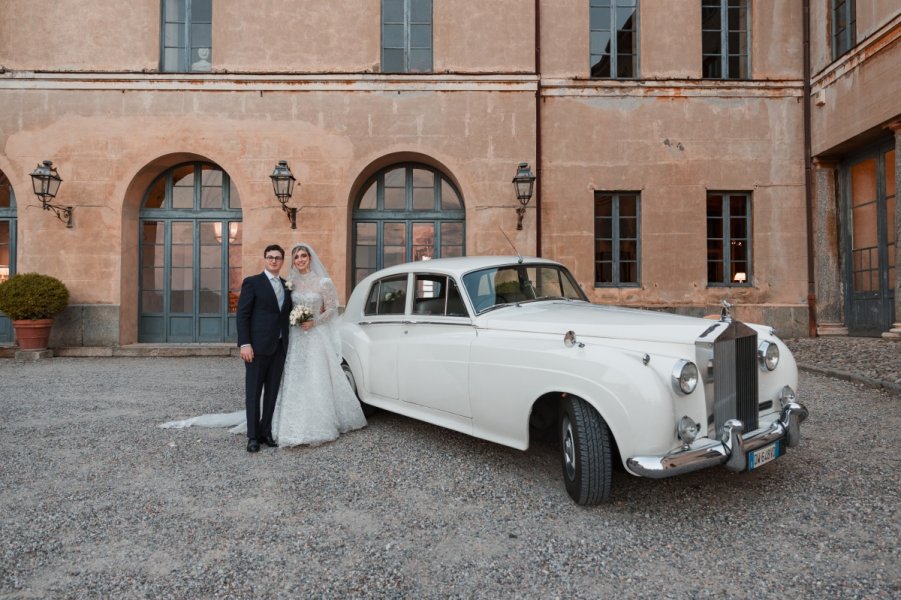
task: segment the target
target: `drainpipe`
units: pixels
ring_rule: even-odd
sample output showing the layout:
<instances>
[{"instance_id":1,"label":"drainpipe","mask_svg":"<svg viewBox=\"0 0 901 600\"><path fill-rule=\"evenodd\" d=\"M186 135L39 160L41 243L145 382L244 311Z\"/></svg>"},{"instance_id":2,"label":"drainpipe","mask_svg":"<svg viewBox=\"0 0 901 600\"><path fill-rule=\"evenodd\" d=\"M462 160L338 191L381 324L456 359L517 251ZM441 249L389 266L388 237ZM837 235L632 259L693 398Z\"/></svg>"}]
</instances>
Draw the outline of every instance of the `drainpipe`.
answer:
<instances>
[{"instance_id":1,"label":"drainpipe","mask_svg":"<svg viewBox=\"0 0 901 600\"><path fill-rule=\"evenodd\" d=\"M807 255L808 285L808 297L809 337L817 337L815 272L813 219L814 209L814 191L812 165L811 116L810 100L811 88L810 17L810 0L803 0L803 104L804 138L805 184L806 208Z\"/></svg>"},{"instance_id":2,"label":"drainpipe","mask_svg":"<svg viewBox=\"0 0 901 600\"><path fill-rule=\"evenodd\" d=\"M535 62L535 71L537 78L535 97L536 102L535 111L535 127L536 131L535 152L535 161L536 183L534 192L536 215L536 257L542 257L542 227L541 192L543 184L542 163L542 131L541 124L542 88L540 52L540 0L535 0L535 30L534 34Z\"/></svg>"}]
</instances>

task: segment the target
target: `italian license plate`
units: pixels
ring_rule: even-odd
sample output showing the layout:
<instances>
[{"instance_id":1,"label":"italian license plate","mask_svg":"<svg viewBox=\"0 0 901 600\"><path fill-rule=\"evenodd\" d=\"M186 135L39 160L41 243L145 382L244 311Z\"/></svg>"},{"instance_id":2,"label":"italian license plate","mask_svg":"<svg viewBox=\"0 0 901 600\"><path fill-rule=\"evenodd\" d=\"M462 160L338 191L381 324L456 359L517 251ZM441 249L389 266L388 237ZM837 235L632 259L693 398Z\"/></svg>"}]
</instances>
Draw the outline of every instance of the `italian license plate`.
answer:
<instances>
[{"instance_id":1,"label":"italian license plate","mask_svg":"<svg viewBox=\"0 0 901 600\"><path fill-rule=\"evenodd\" d=\"M748 467L749 471L753 470L770 462L781 456L781 439L767 446L753 451L749 454Z\"/></svg>"}]
</instances>

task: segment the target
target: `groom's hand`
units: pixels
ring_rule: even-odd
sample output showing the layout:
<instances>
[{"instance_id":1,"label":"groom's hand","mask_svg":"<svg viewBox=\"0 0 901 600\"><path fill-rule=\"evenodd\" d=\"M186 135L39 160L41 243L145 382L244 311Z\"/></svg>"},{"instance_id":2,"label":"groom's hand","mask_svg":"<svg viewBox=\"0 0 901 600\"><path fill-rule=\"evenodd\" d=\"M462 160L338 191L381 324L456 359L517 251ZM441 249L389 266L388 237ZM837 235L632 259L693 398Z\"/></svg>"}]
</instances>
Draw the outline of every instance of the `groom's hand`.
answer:
<instances>
[{"instance_id":1,"label":"groom's hand","mask_svg":"<svg viewBox=\"0 0 901 600\"><path fill-rule=\"evenodd\" d=\"M247 363L252 363L254 356L253 350L251 345L245 345L240 348L240 355L242 359Z\"/></svg>"}]
</instances>

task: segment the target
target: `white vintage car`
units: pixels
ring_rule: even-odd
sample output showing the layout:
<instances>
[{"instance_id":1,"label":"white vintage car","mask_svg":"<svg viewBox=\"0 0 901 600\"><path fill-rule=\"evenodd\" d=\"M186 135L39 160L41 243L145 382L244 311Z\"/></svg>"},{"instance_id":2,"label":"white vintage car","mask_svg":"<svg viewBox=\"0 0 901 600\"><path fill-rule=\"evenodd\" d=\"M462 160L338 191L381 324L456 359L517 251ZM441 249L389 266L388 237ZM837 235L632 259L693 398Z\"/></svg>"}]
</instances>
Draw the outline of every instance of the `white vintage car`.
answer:
<instances>
[{"instance_id":1,"label":"white vintage car","mask_svg":"<svg viewBox=\"0 0 901 600\"><path fill-rule=\"evenodd\" d=\"M609 498L613 461L620 461L627 473L660 479L723 464L733 471L753 470L777 458L800 442L800 424L809 413L796 399L797 367L790 352L770 327L740 323L725 313L719 321L592 304L564 265L546 259L513 257L450 258L403 264L370 274L353 291L339 326L345 372L365 408L377 407L525 451L532 436L553 433L559 437L563 477L568 494L579 504L597 504Z\"/></svg>"}]
</instances>

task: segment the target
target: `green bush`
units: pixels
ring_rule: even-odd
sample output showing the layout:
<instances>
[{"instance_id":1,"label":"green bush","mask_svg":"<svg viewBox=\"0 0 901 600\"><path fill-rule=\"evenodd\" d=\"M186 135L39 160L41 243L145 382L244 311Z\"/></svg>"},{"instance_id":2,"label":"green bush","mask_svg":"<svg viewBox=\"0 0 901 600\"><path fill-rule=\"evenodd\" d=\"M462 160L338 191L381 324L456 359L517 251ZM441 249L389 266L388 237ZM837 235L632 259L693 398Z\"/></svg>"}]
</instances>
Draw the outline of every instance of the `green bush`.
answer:
<instances>
[{"instance_id":1,"label":"green bush","mask_svg":"<svg viewBox=\"0 0 901 600\"><path fill-rule=\"evenodd\" d=\"M14 275L0 285L0 310L13 320L35 320L52 318L67 307L69 299L69 292L65 285L59 280L51 276L34 273L23 273Z\"/></svg>"}]
</instances>

